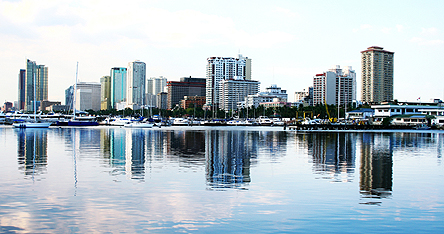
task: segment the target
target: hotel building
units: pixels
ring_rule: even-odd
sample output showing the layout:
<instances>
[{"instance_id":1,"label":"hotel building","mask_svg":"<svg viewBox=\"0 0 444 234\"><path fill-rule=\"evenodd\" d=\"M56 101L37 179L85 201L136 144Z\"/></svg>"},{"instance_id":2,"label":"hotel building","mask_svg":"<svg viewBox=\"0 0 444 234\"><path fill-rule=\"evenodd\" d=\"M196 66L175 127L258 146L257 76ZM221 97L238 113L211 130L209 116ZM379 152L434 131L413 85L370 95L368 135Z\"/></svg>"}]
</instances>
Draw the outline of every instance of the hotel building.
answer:
<instances>
[{"instance_id":1,"label":"hotel building","mask_svg":"<svg viewBox=\"0 0 444 234\"><path fill-rule=\"evenodd\" d=\"M134 110L139 109L146 103L144 102L145 96L146 74L146 64L143 62L136 60L136 61L128 63L127 76L127 107L128 107Z\"/></svg>"}]
</instances>

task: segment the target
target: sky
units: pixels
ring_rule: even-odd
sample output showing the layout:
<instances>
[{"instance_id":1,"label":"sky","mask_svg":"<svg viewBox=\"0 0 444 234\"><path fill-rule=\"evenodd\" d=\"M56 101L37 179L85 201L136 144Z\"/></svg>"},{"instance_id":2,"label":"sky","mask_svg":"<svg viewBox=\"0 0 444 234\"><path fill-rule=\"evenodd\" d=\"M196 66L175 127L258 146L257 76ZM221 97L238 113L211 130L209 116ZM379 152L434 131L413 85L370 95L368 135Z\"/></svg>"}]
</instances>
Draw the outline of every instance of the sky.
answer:
<instances>
[{"instance_id":1,"label":"sky","mask_svg":"<svg viewBox=\"0 0 444 234\"><path fill-rule=\"evenodd\" d=\"M171 82L186 76L205 78L206 58L215 56L236 57L241 54L252 59L252 79L260 81L261 91L274 84L288 91L290 101L294 101L294 92L303 90L312 85L314 75L326 71L335 65L352 66L357 74L357 93L360 100L361 81L360 52L371 46L379 46L394 53L394 98L400 101L429 101L436 98L444 99L444 75L441 71L444 63L444 0L405 1L353 1L335 0L316 1L282 0L267 1L257 0L252 1L168 0L135 0L121 1L67 0L11 1L0 0L0 102L18 100L18 70L26 68L26 58L49 67L49 100L64 102L64 90L75 83L76 63L79 62L78 81L100 82L100 78L110 74L111 67L127 67L128 62L139 60L147 64L147 77L165 76Z\"/></svg>"}]
</instances>

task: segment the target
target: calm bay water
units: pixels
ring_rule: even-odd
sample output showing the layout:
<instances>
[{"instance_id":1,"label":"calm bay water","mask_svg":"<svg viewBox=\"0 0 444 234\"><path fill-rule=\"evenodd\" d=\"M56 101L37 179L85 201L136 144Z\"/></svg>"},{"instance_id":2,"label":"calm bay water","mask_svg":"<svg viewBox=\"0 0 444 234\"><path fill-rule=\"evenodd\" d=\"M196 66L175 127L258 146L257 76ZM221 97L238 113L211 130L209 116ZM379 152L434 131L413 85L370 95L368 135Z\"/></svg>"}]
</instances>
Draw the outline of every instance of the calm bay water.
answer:
<instances>
[{"instance_id":1,"label":"calm bay water","mask_svg":"<svg viewBox=\"0 0 444 234\"><path fill-rule=\"evenodd\" d=\"M442 160L444 132L326 133L298 133L270 127L195 127L174 127L157 129L93 128L60 128L19 130L0 126L0 233L22 233L155 232L278 232L381 233L442 232L444 225L444 168Z\"/></svg>"}]
</instances>

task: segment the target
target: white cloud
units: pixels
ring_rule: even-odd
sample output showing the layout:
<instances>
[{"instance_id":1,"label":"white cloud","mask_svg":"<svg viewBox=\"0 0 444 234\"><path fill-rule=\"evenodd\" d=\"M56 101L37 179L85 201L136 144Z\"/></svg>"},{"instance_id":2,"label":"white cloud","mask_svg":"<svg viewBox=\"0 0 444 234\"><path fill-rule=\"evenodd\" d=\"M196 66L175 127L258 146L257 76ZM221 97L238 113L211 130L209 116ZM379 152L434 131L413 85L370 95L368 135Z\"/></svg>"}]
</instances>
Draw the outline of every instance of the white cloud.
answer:
<instances>
[{"instance_id":1,"label":"white cloud","mask_svg":"<svg viewBox=\"0 0 444 234\"><path fill-rule=\"evenodd\" d=\"M396 25L397 30L398 32L402 32L404 30L404 26L402 25Z\"/></svg>"},{"instance_id":2,"label":"white cloud","mask_svg":"<svg viewBox=\"0 0 444 234\"><path fill-rule=\"evenodd\" d=\"M419 37L415 37L411 39L410 42L415 43L419 45L433 46L437 46L442 45L444 44L444 40L436 39L427 39Z\"/></svg>"},{"instance_id":3,"label":"white cloud","mask_svg":"<svg viewBox=\"0 0 444 234\"><path fill-rule=\"evenodd\" d=\"M285 8L279 7L274 7L273 12L275 13L279 13L277 14L283 15L287 17L292 18L299 17L299 15L297 13L293 12L290 10Z\"/></svg>"},{"instance_id":4,"label":"white cloud","mask_svg":"<svg viewBox=\"0 0 444 234\"><path fill-rule=\"evenodd\" d=\"M429 28L422 28L421 36L422 35L436 35L438 33L438 29L433 27Z\"/></svg>"},{"instance_id":5,"label":"white cloud","mask_svg":"<svg viewBox=\"0 0 444 234\"><path fill-rule=\"evenodd\" d=\"M360 26L361 27L353 29L352 31L355 32L366 30L372 30L373 28L373 26L369 24L364 24L360 25Z\"/></svg>"}]
</instances>

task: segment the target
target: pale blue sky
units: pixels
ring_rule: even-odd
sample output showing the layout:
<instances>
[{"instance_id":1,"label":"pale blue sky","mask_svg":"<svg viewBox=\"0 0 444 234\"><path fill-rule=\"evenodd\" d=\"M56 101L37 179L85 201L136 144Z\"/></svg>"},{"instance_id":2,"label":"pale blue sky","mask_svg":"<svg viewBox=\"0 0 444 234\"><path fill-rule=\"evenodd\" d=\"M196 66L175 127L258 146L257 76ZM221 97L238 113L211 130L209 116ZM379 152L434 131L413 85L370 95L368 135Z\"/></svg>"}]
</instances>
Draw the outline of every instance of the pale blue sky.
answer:
<instances>
[{"instance_id":1,"label":"pale blue sky","mask_svg":"<svg viewBox=\"0 0 444 234\"><path fill-rule=\"evenodd\" d=\"M178 80L182 76L205 77L206 58L213 56L236 57L239 52L252 59L252 78L261 82L261 90L274 83L287 90L291 102L294 93L312 85L312 76L327 70L333 65L354 66L358 80L358 97L360 97L360 52L370 46L380 46L395 53L394 97L401 101L415 101L419 96L423 102L435 98L444 99L444 75L441 71L444 55L444 1L207 1L45 1L0 1L0 67L1 71L0 102L17 100L18 74L24 67L27 58L49 67L49 99L64 102L64 90L74 83L76 62L79 61L79 80L99 82L100 77L108 75L111 67L126 67L128 62L138 59L147 63L147 77L163 76L170 80Z\"/></svg>"}]
</instances>

